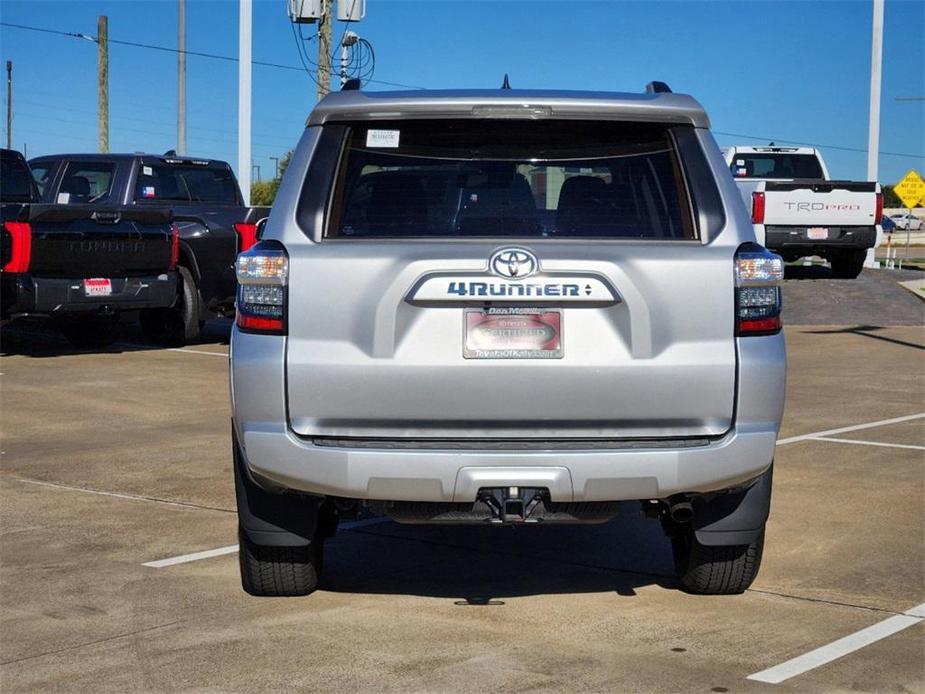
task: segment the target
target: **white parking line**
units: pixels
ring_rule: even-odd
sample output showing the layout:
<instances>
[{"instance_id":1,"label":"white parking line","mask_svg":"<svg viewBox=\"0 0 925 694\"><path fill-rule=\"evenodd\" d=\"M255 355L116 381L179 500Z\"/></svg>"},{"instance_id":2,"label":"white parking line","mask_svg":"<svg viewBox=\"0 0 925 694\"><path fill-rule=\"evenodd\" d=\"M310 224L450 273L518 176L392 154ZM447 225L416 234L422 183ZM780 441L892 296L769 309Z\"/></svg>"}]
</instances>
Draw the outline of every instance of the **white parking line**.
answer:
<instances>
[{"instance_id":1,"label":"white parking line","mask_svg":"<svg viewBox=\"0 0 925 694\"><path fill-rule=\"evenodd\" d=\"M162 568L179 564L187 563L235 553L239 551L239 545L235 544L217 548L143 563L142 565L151 568ZM385 517L373 517L339 524L338 529L346 530L384 523L391 519Z\"/></svg>"},{"instance_id":2,"label":"white parking line","mask_svg":"<svg viewBox=\"0 0 925 694\"><path fill-rule=\"evenodd\" d=\"M773 684L776 684L838 659L925 620L925 602L899 615L890 617L878 623L838 640L763 671L749 675L746 679Z\"/></svg>"},{"instance_id":3,"label":"white parking line","mask_svg":"<svg viewBox=\"0 0 925 694\"><path fill-rule=\"evenodd\" d=\"M23 483L62 490L109 497L126 500L148 502L184 508L218 511L232 514L233 510L185 502L174 501L153 497L106 491L62 484L21 477L13 475L8 478Z\"/></svg>"},{"instance_id":4,"label":"white parking line","mask_svg":"<svg viewBox=\"0 0 925 694\"><path fill-rule=\"evenodd\" d=\"M199 354L213 356L217 356L221 357L228 358L229 354L226 352L212 352L208 351L191 349L183 348L169 348L167 351Z\"/></svg>"},{"instance_id":5,"label":"white parking line","mask_svg":"<svg viewBox=\"0 0 925 694\"><path fill-rule=\"evenodd\" d=\"M925 418L925 413L915 414L844 427L800 435L778 440L777 445L779 446L831 435L900 423L917 419Z\"/></svg>"},{"instance_id":6,"label":"white parking line","mask_svg":"<svg viewBox=\"0 0 925 694\"><path fill-rule=\"evenodd\" d=\"M173 557L144 563L142 565L147 567L156 568L163 568L169 566L196 561L238 552L239 548L238 544L227 546Z\"/></svg>"},{"instance_id":7,"label":"white parking line","mask_svg":"<svg viewBox=\"0 0 925 694\"><path fill-rule=\"evenodd\" d=\"M112 346L134 351L151 350L189 353L223 357L227 358L229 356L227 352L215 352L184 348L164 348L164 346L141 343L115 342ZM59 343L63 343L68 341L62 336L21 330L17 329L13 334L17 336L28 337Z\"/></svg>"},{"instance_id":8,"label":"white parking line","mask_svg":"<svg viewBox=\"0 0 925 694\"><path fill-rule=\"evenodd\" d=\"M809 440L851 444L873 446L909 449L925 451L925 446L912 445L908 444L900 444L881 442L867 441L851 439L844 439L828 437L814 437Z\"/></svg>"}]
</instances>

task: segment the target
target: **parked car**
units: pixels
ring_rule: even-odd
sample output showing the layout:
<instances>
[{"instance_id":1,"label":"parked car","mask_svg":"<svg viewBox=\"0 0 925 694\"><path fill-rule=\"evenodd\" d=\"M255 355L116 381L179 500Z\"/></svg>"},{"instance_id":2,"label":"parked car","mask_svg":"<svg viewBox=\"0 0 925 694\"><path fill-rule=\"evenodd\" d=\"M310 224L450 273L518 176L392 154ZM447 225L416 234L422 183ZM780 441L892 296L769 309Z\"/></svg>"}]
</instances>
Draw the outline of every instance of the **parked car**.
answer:
<instances>
[{"instance_id":1,"label":"parked car","mask_svg":"<svg viewBox=\"0 0 925 694\"><path fill-rule=\"evenodd\" d=\"M699 103L653 82L646 94L535 91L339 92L317 104L286 173L261 241L238 258L238 311L231 341L233 448L243 590L255 595L302 595L316 588L325 538L359 508L405 523L546 524L607 522L625 501L637 501L670 535L679 580L692 593L738 593L752 584L760 564L769 507L775 443L783 409L786 360L781 324L782 259L757 244L754 229Z\"/></svg>"},{"instance_id":2,"label":"parked car","mask_svg":"<svg viewBox=\"0 0 925 694\"><path fill-rule=\"evenodd\" d=\"M923 228L923 220L909 212L904 214L895 214L890 216L890 218L895 225L896 228L901 230L918 231Z\"/></svg>"},{"instance_id":3,"label":"parked car","mask_svg":"<svg viewBox=\"0 0 925 694\"><path fill-rule=\"evenodd\" d=\"M256 241L257 222L268 214L268 208L245 206L236 180L229 165L221 161L178 156L171 152L164 155L138 154L69 154L38 157L29 161L45 203L101 207L119 205L138 210L162 210L171 212L180 234L179 289L178 299L170 309L147 311L141 315L141 325L148 338L159 343L180 344L196 340L207 316L233 316L235 290L234 261L237 253Z\"/></svg>"},{"instance_id":4,"label":"parked car","mask_svg":"<svg viewBox=\"0 0 925 694\"><path fill-rule=\"evenodd\" d=\"M98 206L80 205L65 206L42 204L27 162L19 152L0 149L0 202L2 206L0 301L3 322L26 315L54 318L71 342L80 346L101 346L113 341L118 313L129 310L169 311L177 300L178 276L179 232L172 224L169 210L128 208L117 205Z\"/></svg>"},{"instance_id":5,"label":"parked car","mask_svg":"<svg viewBox=\"0 0 925 694\"><path fill-rule=\"evenodd\" d=\"M882 221L883 199L879 183L831 180L821 154L817 149L808 147L775 147L735 146L723 150L726 162L733 175L752 217L758 242L790 262L806 256L821 256L829 262L836 277L855 278L861 273L868 249L878 244L878 226Z\"/></svg>"}]
</instances>

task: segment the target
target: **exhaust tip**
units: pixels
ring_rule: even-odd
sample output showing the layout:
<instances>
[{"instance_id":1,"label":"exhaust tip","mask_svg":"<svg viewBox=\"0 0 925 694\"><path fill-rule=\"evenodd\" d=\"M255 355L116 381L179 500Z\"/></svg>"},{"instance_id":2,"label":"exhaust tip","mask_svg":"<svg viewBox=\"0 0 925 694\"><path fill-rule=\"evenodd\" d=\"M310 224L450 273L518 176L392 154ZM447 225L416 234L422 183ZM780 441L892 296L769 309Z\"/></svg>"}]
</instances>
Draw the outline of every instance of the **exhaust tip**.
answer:
<instances>
[{"instance_id":1,"label":"exhaust tip","mask_svg":"<svg viewBox=\"0 0 925 694\"><path fill-rule=\"evenodd\" d=\"M684 501L672 504L669 507L669 514L672 520L678 523L686 523L692 521L694 513L691 502Z\"/></svg>"}]
</instances>

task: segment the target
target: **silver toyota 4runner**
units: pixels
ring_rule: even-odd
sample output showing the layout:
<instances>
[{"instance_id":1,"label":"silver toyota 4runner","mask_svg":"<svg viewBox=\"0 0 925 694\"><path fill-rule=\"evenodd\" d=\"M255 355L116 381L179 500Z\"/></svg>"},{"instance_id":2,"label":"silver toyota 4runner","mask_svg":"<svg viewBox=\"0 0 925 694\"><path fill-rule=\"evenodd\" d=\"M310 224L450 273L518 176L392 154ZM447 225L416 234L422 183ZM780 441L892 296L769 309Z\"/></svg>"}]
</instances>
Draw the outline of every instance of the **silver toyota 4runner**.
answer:
<instances>
[{"instance_id":1,"label":"silver toyota 4runner","mask_svg":"<svg viewBox=\"0 0 925 694\"><path fill-rule=\"evenodd\" d=\"M607 522L630 499L662 524L672 543L680 585L695 593L738 593L749 587L759 569L769 508L773 457L784 401L786 357L780 319L782 260L756 244L751 221L698 102L654 82L643 94L501 90L332 93L318 104L295 151L259 244L239 256L237 317L231 343L233 437L243 588L253 595L306 595L318 585L323 543L343 519L374 512L404 523L554 524Z\"/></svg>"}]
</instances>

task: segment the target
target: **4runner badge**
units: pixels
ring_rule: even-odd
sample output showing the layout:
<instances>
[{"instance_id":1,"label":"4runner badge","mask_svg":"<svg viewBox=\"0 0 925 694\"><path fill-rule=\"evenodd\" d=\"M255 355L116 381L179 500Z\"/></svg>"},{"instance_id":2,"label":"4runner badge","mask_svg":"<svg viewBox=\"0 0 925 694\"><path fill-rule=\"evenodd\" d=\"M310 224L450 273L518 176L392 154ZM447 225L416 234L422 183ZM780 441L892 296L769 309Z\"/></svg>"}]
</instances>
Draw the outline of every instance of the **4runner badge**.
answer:
<instances>
[{"instance_id":1,"label":"4runner badge","mask_svg":"<svg viewBox=\"0 0 925 694\"><path fill-rule=\"evenodd\" d=\"M489 257L487 271L435 272L426 274L417 281L405 297L408 303L422 305L460 304L479 305L496 302L501 305L524 304L533 306L546 305L569 305L606 306L619 303L621 298L607 278L597 273L539 272L539 261L533 253L520 247L508 247L496 251Z\"/></svg>"}]
</instances>

